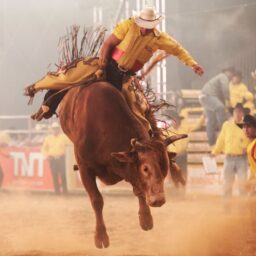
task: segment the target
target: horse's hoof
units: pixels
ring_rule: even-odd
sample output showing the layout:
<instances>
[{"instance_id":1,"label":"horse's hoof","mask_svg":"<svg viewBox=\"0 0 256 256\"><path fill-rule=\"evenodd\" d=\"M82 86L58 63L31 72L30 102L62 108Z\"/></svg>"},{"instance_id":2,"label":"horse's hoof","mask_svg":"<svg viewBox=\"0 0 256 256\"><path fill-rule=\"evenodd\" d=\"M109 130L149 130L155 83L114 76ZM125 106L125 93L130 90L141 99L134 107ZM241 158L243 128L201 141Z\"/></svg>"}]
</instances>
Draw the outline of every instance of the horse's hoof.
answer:
<instances>
[{"instance_id":1,"label":"horse's hoof","mask_svg":"<svg viewBox=\"0 0 256 256\"><path fill-rule=\"evenodd\" d=\"M95 246L100 249L109 247L109 238L107 234L105 233L106 234L100 233L102 234L96 234L95 237Z\"/></svg>"},{"instance_id":2,"label":"horse's hoof","mask_svg":"<svg viewBox=\"0 0 256 256\"><path fill-rule=\"evenodd\" d=\"M143 230L147 231L152 229L153 227L153 219L150 213L148 214L140 214L139 217L140 225Z\"/></svg>"}]
</instances>

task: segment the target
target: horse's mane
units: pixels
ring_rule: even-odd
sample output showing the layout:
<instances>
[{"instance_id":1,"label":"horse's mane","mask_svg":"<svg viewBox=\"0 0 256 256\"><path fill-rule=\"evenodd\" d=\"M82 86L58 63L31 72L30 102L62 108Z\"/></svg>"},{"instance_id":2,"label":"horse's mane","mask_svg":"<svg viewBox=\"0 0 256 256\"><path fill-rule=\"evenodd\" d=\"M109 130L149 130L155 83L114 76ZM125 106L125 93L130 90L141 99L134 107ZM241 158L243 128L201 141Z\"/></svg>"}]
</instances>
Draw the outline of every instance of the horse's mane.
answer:
<instances>
[{"instance_id":1,"label":"horse's mane","mask_svg":"<svg viewBox=\"0 0 256 256\"><path fill-rule=\"evenodd\" d=\"M78 25L74 25L67 29L66 34L60 37L57 48L58 52L58 59L56 65L58 70L62 69L66 69L71 66L76 61L85 57L94 57L98 56L99 50L104 40L107 29L102 26L83 27L82 31Z\"/></svg>"},{"instance_id":2,"label":"horse's mane","mask_svg":"<svg viewBox=\"0 0 256 256\"><path fill-rule=\"evenodd\" d=\"M177 108L173 105L167 102L165 99L159 98L157 94L152 88L143 86L143 84L142 86L143 80L141 80L139 75L138 79L134 79L133 82L133 87L135 91L137 90L141 92L145 97L147 101L148 105L150 109L150 113L148 113L147 117L148 121L149 119L152 126L153 124L157 127L157 123L161 123L164 126L161 128L158 127L162 134L167 130L169 129L169 125L165 120L166 118L171 119L173 118L170 115L162 114L162 112L166 112L166 109L175 108L173 109ZM151 70L154 67L150 66ZM157 114L158 118L155 118Z\"/></svg>"}]
</instances>

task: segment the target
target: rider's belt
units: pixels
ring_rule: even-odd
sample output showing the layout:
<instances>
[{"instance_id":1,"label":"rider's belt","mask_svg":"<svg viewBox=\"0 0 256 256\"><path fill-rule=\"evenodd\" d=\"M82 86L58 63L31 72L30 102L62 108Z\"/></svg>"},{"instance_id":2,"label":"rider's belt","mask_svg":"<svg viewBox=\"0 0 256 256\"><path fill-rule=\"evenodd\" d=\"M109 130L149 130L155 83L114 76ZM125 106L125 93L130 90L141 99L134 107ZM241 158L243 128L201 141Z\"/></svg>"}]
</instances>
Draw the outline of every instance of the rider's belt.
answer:
<instances>
[{"instance_id":1,"label":"rider's belt","mask_svg":"<svg viewBox=\"0 0 256 256\"><path fill-rule=\"evenodd\" d=\"M126 73L130 70L124 68L120 65L117 63L117 66L120 71L124 73Z\"/></svg>"},{"instance_id":2,"label":"rider's belt","mask_svg":"<svg viewBox=\"0 0 256 256\"><path fill-rule=\"evenodd\" d=\"M118 64L118 68L122 71L125 72L129 71L136 72L142 68L143 66L143 64L138 61L135 61L135 62L132 68L130 69L129 70L124 68L119 65ZM116 61L117 63L118 61L123 55L124 53L125 52L117 48L115 48L112 53L111 55L112 59Z\"/></svg>"}]
</instances>

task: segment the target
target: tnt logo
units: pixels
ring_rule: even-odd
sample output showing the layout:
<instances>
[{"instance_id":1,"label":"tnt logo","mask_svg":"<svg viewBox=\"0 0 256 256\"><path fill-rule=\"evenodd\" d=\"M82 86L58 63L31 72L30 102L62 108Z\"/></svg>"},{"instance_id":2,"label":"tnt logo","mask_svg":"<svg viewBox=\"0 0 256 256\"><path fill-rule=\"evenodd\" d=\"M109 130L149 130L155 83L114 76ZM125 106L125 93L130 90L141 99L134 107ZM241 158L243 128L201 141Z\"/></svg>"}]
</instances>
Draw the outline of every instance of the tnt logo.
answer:
<instances>
[{"instance_id":1,"label":"tnt logo","mask_svg":"<svg viewBox=\"0 0 256 256\"><path fill-rule=\"evenodd\" d=\"M10 152L11 157L13 158L14 164L14 176L23 176L32 177L36 175L34 170L37 170L37 176L39 177L43 177L44 163L44 156L39 152L32 152L28 153L28 155L24 152Z\"/></svg>"}]
</instances>

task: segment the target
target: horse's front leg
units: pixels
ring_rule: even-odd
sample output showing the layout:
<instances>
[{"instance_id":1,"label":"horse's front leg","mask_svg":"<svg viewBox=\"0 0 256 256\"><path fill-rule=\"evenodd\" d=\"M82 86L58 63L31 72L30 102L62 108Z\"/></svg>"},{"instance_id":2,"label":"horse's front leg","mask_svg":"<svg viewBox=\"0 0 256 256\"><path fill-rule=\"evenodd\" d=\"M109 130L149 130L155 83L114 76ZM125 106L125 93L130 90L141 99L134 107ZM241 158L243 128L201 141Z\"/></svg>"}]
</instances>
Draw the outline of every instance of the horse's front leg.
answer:
<instances>
[{"instance_id":1,"label":"horse's front leg","mask_svg":"<svg viewBox=\"0 0 256 256\"><path fill-rule=\"evenodd\" d=\"M153 219L151 214L150 207L147 205L145 197L141 192L134 187L133 189L134 193L138 198L139 202L139 213L138 211L139 217L140 225L142 229L146 231L152 229L153 227Z\"/></svg>"},{"instance_id":2,"label":"horse's front leg","mask_svg":"<svg viewBox=\"0 0 256 256\"><path fill-rule=\"evenodd\" d=\"M101 248L105 247L105 248L109 246L109 238L106 231L106 227L104 222L103 215L102 210L103 212L103 204L104 206L103 198L101 194L98 189L96 182L96 178L92 170L79 165L80 173L83 184L90 198L91 203L95 213L96 219L95 244L97 248Z\"/></svg>"}]
</instances>

